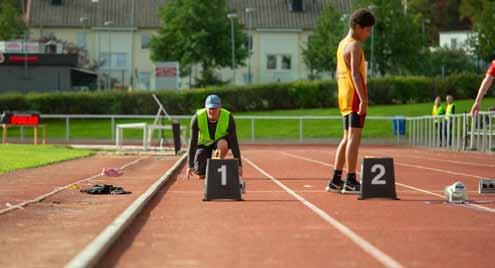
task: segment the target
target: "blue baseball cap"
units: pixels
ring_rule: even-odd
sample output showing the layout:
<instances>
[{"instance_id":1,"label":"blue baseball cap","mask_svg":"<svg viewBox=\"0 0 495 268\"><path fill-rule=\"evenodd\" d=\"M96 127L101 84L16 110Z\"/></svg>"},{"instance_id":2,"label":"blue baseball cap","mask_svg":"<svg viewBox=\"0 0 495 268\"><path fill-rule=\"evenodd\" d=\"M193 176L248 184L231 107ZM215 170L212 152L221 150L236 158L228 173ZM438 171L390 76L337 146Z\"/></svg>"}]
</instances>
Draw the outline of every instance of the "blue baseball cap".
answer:
<instances>
[{"instance_id":1,"label":"blue baseball cap","mask_svg":"<svg viewBox=\"0 0 495 268\"><path fill-rule=\"evenodd\" d=\"M206 98L205 103L205 108L209 109L220 108L221 106L221 100L219 96L215 95L210 95Z\"/></svg>"}]
</instances>

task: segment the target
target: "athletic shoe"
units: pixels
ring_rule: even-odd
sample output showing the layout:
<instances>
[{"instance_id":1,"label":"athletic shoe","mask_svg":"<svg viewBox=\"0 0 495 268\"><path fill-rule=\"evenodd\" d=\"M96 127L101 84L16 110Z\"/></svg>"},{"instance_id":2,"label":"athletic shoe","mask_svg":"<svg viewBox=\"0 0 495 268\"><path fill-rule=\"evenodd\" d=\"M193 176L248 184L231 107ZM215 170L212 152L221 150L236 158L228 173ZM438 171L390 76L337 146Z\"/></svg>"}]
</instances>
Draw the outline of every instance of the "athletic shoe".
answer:
<instances>
[{"instance_id":1,"label":"athletic shoe","mask_svg":"<svg viewBox=\"0 0 495 268\"><path fill-rule=\"evenodd\" d=\"M347 180L344 184L341 193L344 194L359 194L361 189L359 182L358 182L355 180Z\"/></svg>"},{"instance_id":2,"label":"athletic shoe","mask_svg":"<svg viewBox=\"0 0 495 268\"><path fill-rule=\"evenodd\" d=\"M344 183L342 180L330 180L328 184L325 189L328 192L341 192L342 188L342 187Z\"/></svg>"}]
</instances>

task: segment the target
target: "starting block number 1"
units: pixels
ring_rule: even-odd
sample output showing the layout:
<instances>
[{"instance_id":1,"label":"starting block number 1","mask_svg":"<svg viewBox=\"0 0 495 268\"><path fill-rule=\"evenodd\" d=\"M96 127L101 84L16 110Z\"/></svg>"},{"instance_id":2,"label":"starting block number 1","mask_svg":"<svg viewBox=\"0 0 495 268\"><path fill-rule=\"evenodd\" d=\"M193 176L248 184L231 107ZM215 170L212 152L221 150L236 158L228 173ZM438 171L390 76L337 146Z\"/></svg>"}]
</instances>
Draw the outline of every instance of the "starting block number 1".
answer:
<instances>
[{"instance_id":1,"label":"starting block number 1","mask_svg":"<svg viewBox=\"0 0 495 268\"><path fill-rule=\"evenodd\" d=\"M376 198L386 198L397 199L395 187L394 166L392 158L364 158L361 167L361 193L359 199Z\"/></svg>"},{"instance_id":2,"label":"starting block number 1","mask_svg":"<svg viewBox=\"0 0 495 268\"><path fill-rule=\"evenodd\" d=\"M227 199L242 200L240 189L240 183L238 171L238 165L239 163L237 159L208 159L207 163L204 196L203 200L206 201L217 199Z\"/></svg>"},{"instance_id":3,"label":"starting block number 1","mask_svg":"<svg viewBox=\"0 0 495 268\"><path fill-rule=\"evenodd\" d=\"M227 184L227 166L225 165L221 165L221 168L218 169L218 172L221 173L221 184L222 186L226 186Z\"/></svg>"}]
</instances>

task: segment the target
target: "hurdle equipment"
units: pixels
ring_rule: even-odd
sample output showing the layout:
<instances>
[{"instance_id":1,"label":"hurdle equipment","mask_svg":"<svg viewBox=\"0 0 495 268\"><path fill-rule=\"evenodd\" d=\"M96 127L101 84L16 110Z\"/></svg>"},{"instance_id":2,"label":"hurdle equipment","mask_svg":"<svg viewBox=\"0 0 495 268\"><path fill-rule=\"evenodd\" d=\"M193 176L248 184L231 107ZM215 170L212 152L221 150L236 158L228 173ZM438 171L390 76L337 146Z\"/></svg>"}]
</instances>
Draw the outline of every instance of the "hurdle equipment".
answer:
<instances>
[{"instance_id":1,"label":"hurdle equipment","mask_svg":"<svg viewBox=\"0 0 495 268\"><path fill-rule=\"evenodd\" d=\"M362 200L370 198L388 198L398 200L395 187L394 165L393 158L383 158L365 157L362 162L361 167L361 192L358 199Z\"/></svg>"},{"instance_id":2,"label":"hurdle equipment","mask_svg":"<svg viewBox=\"0 0 495 268\"><path fill-rule=\"evenodd\" d=\"M495 193L495 179L481 179L479 182L479 192L480 194L489 193Z\"/></svg>"},{"instance_id":3,"label":"hurdle equipment","mask_svg":"<svg viewBox=\"0 0 495 268\"><path fill-rule=\"evenodd\" d=\"M140 123L136 123L116 124L116 132L115 145L117 149L122 149L123 139L124 138L123 131L125 129L143 129L143 150L148 150L151 145L151 141L153 136L154 131L157 130L161 132L160 146L160 150L164 141L163 132L165 130L171 130L174 144L174 150L176 155L181 151L182 144L186 144L185 132L181 132L181 130L179 122L171 117L155 94L152 94L153 99L159 107L152 124L149 124L145 122ZM166 118L170 121L171 125L162 125L162 117Z\"/></svg>"},{"instance_id":4,"label":"hurdle equipment","mask_svg":"<svg viewBox=\"0 0 495 268\"><path fill-rule=\"evenodd\" d=\"M458 181L451 185L445 187L444 192L445 198L448 203L462 204L462 203L466 202L467 198L467 192L466 188L462 182Z\"/></svg>"},{"instance_id":5,"label":"hurdle equipment","mask_svg":"<svg viewBox=\"0 0 495 268\"><path fill-rule=\"evenodd\" d=\"M242 197L238 169L239 163L237 159L208 159L207 162L205 183L204 186L204 196L203 201L208 201L216 199L231 199L241 201Z\"/></svg>"}]
</instances>

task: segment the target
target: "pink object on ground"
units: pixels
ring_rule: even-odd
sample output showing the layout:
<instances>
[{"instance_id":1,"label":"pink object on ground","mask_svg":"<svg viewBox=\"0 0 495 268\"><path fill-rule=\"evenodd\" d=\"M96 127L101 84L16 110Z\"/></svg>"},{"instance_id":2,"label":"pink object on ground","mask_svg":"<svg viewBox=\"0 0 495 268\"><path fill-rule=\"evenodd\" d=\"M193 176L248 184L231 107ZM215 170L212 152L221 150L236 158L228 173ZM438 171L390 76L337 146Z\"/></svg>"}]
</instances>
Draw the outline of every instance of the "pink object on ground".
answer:
<instances>
[{"instance_id":1,"label":"pink object on ground","mask_svg":"<svg viewBox=\"0 0 495 268\"><path fill-rule=\"evenodd\" d=\"M123 174L123 172L113 168L103 168L101 174L109 177L115 177L122 176Z\"/></svg>"}]
</instances>

